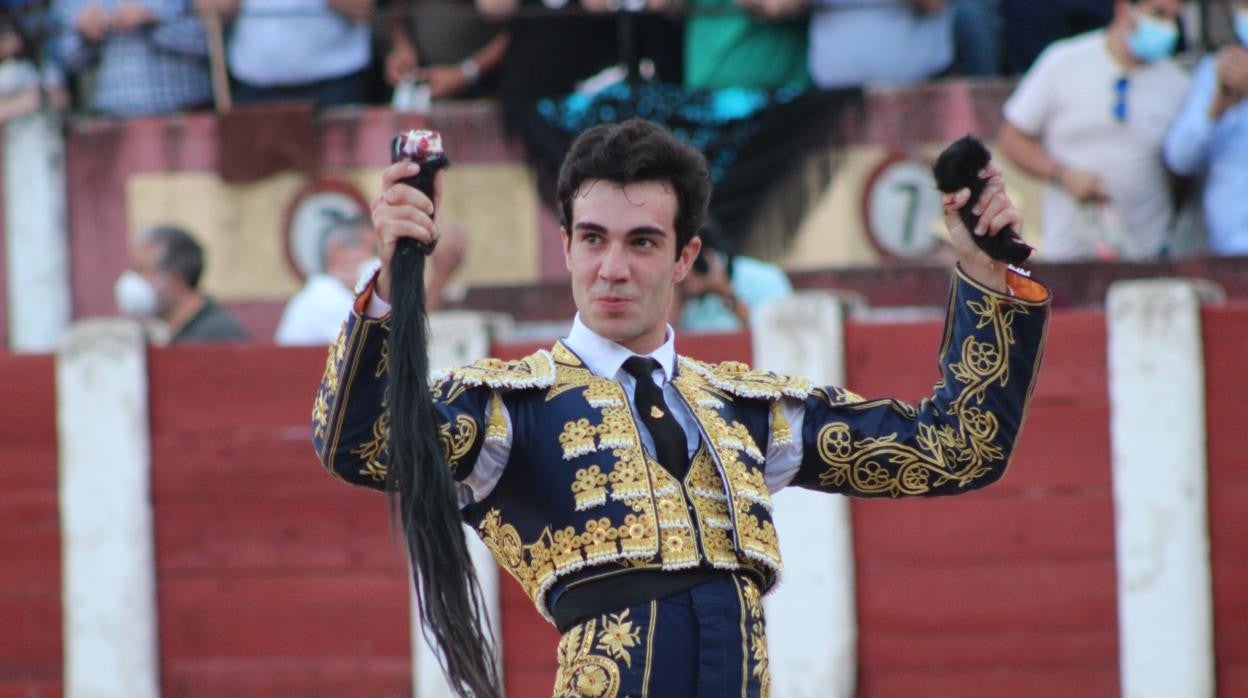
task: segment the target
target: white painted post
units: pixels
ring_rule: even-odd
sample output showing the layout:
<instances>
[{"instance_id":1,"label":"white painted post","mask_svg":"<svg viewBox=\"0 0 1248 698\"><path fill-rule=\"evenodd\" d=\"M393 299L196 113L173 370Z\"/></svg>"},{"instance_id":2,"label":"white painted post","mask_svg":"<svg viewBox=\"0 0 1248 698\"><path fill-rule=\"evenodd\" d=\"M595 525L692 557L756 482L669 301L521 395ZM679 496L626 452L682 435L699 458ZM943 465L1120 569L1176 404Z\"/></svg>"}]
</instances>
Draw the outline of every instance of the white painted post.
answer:
<instances>
[{"instance_id":1,"label":"white painted post","mask_svg":"<svg viewBox=\"0 0 1248 698\"><path fill-rule=\"evenodd\" d=\"M795 698L846 698L854 695L856 683L856 622L855 575L849 504L846 498L791 488L775 494L773 516L781 544L784 569L782 584L765 599L773 695ZM843 307L833 295L820 293L806 294L751 310L751 327L754 367L778 372L806 376L819 385L844 385Z\"/></svg>"},{"instance_id":2,"label":"white painted post","mask_svg":"<svg viewBox=\"0 0 1248 698\"><path fill-rule=\"evenodd\" d=\"M1132 698L1183 696L1191 698L1212 697L1215 692L1206 472L1204 370L1197 286L1178 280L1116 282L1107 295L1111 431L1122 693Z\"/></svg>"},{"instance_id":3,"label":"white painted post","mask_svg":"<svg viewBox=\"0 0 1248 698\"><path fill-rule=\"evenodd\" d=\"M138 323L120 319L97 319L73 326L58 354L56 370L62 572L65 695L69 698L155 698L160 695L152 508L150 498L150 445L144 336Z\"/></svg>"},{"instance_id":4,"label":"white painted post","mask_svg":"<svg viewBox=\"0 0 1248 698\"><path fill-rule=\"evenodd\" d=\"M4 126L4 179L6 266L10 348L18 352L49 352L56 349L70 323L71 313L64 146L59 117L49 113L37 112L10 119Z\"/></svg>"},{"instance_id":5,"label":"white painted post","mask_svg":"<svg viewBox=\"0 0 1248 698\"><path fill-rule=\"evenodd\" d=\"M430 313L430 333L429 364L433 371L466 364L489 355L491 333L508 320L504 317L482 313L452 311ZM442 675L437 658L424 639L412 592L411 632L413 657L413 690L415 698L454 698L454 694ZM465 526L468 547L486 605L486 609L494 635L494 642L498 655L500 680L502 676L502 661L501 612L499 588L499 571L492 555L472 530Z\"/></svg>"}]
</instances>

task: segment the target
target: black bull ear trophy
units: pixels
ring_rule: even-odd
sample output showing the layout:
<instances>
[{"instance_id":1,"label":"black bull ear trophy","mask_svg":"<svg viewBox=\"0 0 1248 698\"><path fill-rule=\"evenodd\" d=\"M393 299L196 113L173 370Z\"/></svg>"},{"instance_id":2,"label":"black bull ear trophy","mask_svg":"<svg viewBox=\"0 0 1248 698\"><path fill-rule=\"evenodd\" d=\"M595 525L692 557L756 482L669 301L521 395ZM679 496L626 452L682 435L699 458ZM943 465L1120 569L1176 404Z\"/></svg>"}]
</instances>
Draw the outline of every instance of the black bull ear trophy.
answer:
<instances>
[{"instance_id":1,"label":"black bull ear trophy","mask_svg":"<svg viewBox=\"0 0 1248 698\"><path fill-rule=\"evenodd\" d=\"M437 654L442 671L456 694L481 698L501 696L489 626L480 589L466 544L457 498L446 459L441 449L429 385L428 344L429 331L425 304L424 273L426 257L434 248L406 238L397 244L391 263L391 331L389 336L390 414L387 484L395 516L401 523L413 573L422 632ZM422 171L402 183L418 188L433 200L436 174L450 163L443 153L439 133L427 131L410 131L395 138L391 146L391 161L410 160L420 164Z\"/></svg>"},{"instance_id":2,"label":"black bull ear trophy","mask_svg":"<svg viewBox=\"0 0 1248 698\"><path fill-rule=\"evenodd\" d=\"M969 202L960 209L959 214L968 231L973 231L978 221L972 210L986 187L986 182L977 175L990 162L991 154L982 142L968 135L947 147L939 156L933 168L938 190L950 194L968 187L971 191ZM1007 227L994 236L971 236L974 242L992 259L1014 265L1020 265L1028 259L1032 250L1012 228Z\"/></svg>"}]
</instances>

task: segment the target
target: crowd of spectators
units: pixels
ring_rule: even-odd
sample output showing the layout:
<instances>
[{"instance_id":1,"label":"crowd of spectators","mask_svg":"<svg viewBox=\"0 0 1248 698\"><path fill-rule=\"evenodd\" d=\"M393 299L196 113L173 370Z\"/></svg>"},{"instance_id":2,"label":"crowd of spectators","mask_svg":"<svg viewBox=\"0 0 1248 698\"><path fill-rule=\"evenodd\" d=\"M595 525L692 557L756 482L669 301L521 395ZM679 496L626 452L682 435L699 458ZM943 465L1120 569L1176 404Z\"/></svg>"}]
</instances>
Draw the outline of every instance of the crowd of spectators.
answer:
<instances>
[{"instance_id":1,"label":"crowd of spectators","mask_svg":"<svg viewBox=\"0 0 1248 698\"><path fill-rule=\"evenodd\" d=\"M863 85L902 85L949 76L1018 76L1019 86L1005 105L998 145L1013 164L1045 181L1042 255L1049 259L1160 259L1198 249L1207 224L1207 249L1220 254L1248 254L1248 127L1248 0L1201 3L1213 23L1233 26L1207 55L1182 63L1175 58L1198 37L1178 0L578 0L171 0L0 0L0 120L42 105L62 106L74 99L76 109L121 118L211 108L226 92L236 104L294 100L324 105L390 102L410 106L414 89L428 99L492 96L512 105L593 90L629 74L695 91L741 88L772 90L832 89Z\"/></svg>"}]
</instances>

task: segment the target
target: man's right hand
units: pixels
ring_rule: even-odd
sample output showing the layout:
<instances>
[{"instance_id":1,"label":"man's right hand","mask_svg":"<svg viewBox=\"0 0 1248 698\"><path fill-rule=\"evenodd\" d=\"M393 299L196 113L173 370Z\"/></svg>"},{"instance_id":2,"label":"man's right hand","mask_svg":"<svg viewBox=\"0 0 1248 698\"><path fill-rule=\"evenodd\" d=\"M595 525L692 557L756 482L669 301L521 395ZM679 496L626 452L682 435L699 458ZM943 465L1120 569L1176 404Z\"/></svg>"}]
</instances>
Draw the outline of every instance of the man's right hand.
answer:
<instances>
[{"instance_id":1,"label":"man's right hand","mask_svg":"<svg viewBox=\"0 0 1248 698\"><path fill-rule=\"evenodd\" d=\"M405 184L401 181L414 176L420 172L420 166L406 160L389 166L382 172L382 193L371 202L371 218L378 237L378 256L382 262L374 291L382 301L389 302L391 285L390 271L391 263L397 242L402 239L410 239L426 244L433 244L438 238L434 216L436 201L440 199L442 180L441 171L435 178L435 196L433 201L417 188Z\"/></svg>"},{"instance_id":2,"label":"man's right hand","mask_svg":"<svg viewBox=\"0 0 1248 698\"><path fill-rule=\"evenodd\" d=\"M1106 201L1109 197L1102 181L1098 175L1080 170L1068 168L1061 172L1060 183L1063 188L1068 194L1079 202Z\"/></svg>"},{"instance_id":3,"label":"man's right hand","mask_svg":"<svg viewBox=\"0 0 1248 698\"><path fill-rule=\"evenodd\" d=\"M90 5L80 12L74 22L74 27L85 41L94 43L102 41L110 31L112 22L109 11L99 5Z\"/></svg>"}]
</instances>

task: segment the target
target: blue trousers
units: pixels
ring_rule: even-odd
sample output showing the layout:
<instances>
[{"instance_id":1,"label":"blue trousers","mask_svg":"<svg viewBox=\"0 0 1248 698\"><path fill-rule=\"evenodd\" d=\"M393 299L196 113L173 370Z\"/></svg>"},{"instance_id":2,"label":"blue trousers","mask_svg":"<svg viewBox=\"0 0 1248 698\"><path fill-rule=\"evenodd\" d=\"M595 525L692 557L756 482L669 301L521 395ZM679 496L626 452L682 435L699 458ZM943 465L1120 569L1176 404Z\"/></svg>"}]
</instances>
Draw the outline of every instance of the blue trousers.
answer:
<instances>
[{"instance_id":1,"label":"blue trousers","mask_svg":"<svg viewBox=\"0 0 1248 698\"><path fill-rule=\"evenodd\" d=\"M564 633L557 649L559 667L553 694L558 698L571 697L611 698L629 696L721 698L732 696L746 698L768 696L770 687L765 628L761 596L758 586L747 577L736 575L708 582L683 593L587 620Z\"/></svg>"}]
</instances>

